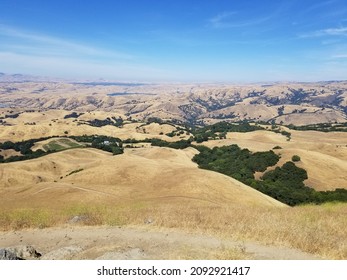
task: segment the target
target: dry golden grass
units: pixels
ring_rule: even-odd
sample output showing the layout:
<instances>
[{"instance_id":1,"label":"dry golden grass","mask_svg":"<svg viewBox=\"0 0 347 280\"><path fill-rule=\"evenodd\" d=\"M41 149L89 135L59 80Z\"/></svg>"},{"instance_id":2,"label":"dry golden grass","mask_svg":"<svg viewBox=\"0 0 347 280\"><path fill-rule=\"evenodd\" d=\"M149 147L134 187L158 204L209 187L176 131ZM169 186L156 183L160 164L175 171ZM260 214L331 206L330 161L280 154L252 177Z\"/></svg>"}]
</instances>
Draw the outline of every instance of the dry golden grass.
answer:
<instances>
[{"instance_id":1,"label":"dry golden grass","mask_svg":"<svg viewBox=\"0 0 347 280\"><path fill-rule=\"evenodd\" d=\"M109 153L94 149L72 149L53 154L33 160L0 165L0 202L3 208L33 207L60 207L62 203L91 202L102 202L106 204L114 204L124 201L163 201L177 198L189 202L200 201L220 205L224 205L232 203L243 205L267 205L275 207L283 207L284 205L227 176L210 171L199 169L196 164L192 162L191 158L196 151L191 148L184 150L177 150L166 148L153 147L149 148L133 149L126 150L125 154L113 156ZM75 170L83 170L75 174Z\"/></svg>"},{"instance_id":2,"label":"dry golden grass","mask_svg":"<svg viewBox=\"0 0 347 280\"><path fill-rule=\"evenodd\" d=\"M21 153L16 151L12 149L7 149L9 150L0 150L0 155L4 157L5 158L7 158L13 156L21 155Z\"/></svg>"},{"instance_id":3,"label":"dry golden grass","mask_svg":"<svg viewBox=\"0 0 347 280\"><path fill-rule=\"evenodd\" d=\"M347 222L345 218L347 213L347 204L327 204L318 206L310 205L290 208L250 207L226 206L222 207L209 205L202 203L192 205L184 204L178 199L165 204L155 202L124 204L115 206L95 205L85 205L81 204L59 210L35 209L25 209L0 212L0 230L16 230L24 228L39 228L63 225L76 216L84 217L79 224L88 226L99 225L119 226L128 225L144 227L146 222L151 220L151 229L157 231L161 229L206 234L226 239L245 241L257 241L267 245L284 246L298 249L327 259L347 259ZM228 258L227 254L232 254L232 258L237 258L238 253L242 259L246 257L240 248L234 248L236 250L215 252L211 258ZM182 255L187 259L187 254ZM195 258L193 254L190 258Z\"/></svg>"},{"instance_id":4,"label":"dry golden grass","mask_svg":"<svg viewBox=\"0 0 347 280\"><path fill-rule=\"evenodd\" d=\"M155 221L156 226L160 227L190 230L194 232L205 232L213 235L240 240L255 240L267 244L282 245L287 246L324 257L334 259L347 259L347 222L346 218L347 210L347 204L327 204L318 206L303 206L292 208L287 208L251 207L247 208L234 206L222 208L209 206L207 207L198 207L171 205L171 207L146 209L147 212L145 216L149 217ZM135 224L141 223L141 219L144 216L143 209L138 217L134 217Z\"/></svg>"}]
</instances>

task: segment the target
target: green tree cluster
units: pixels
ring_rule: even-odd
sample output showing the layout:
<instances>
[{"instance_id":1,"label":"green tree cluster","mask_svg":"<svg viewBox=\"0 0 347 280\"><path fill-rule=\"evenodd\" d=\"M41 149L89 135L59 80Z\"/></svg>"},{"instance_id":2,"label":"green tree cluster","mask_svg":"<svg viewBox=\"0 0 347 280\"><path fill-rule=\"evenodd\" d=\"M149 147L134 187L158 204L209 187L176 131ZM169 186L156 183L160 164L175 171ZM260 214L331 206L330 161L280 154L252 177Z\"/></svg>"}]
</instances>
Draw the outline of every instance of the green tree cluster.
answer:
<instances>
[{"instance_id":1,"label":"green tree cluster","mask_svg":"<svg viewBox=\"0 0 347 280\"><path fill-rule=\"evenodd\" d=\"M207 141L210 139L225 139L226 137L226 133L229 132L249 132L257 130L263 130L263 128L259 126L255 125L252 125L247 122L234 123L230 123L223 121L212 125L208 125L200 128L196 128L192 129L191 133L194 135L194 140L198 143L202 143L203 141Z\"/></svg>"},{"instance_id":2,"label":"green tree cluster","mask_svg":"<svg viewBox=\"0 0 347 280\"><path fill-rule=\"evenodd\" d=\"M193 157L193 161L197 163L202 168L219 172L232 177L284 203L292 206L305 203L321 203L335 201L347 202L347 190L342 188L332 191L320 192L308 187L303 183L308 178L306 170L298 167L292 162L287 162L281 167L277 167L273 170L265 172L261 180L255 180L254 175L256 171L264 172L268 167L276 164L280 157L271 151L251 153L249 150L240 148L235 144L230 146L216 147L212 149L202 146L195 147L201 152Z\"/></svg>"},{"instance_id":3,"label":"green tree cluster","mask_svg":"<svg viewBox=\"0 0 347 280\"><path fill-rule=\"evenodd\" d=\"M153 138L155 139L151 139L151 144L152 146L167 147L175 149L184 149L192 145L190 140L182 140L184 139L174 142L168 142L164 140Z\"/></svg>"},{"instance_id":4,"label":"green tree cluster","mask_svg":"<svg viewBox=\"0 0 347 280\"><path fill-rule=\"evenodd\" d=\"M229 145L231 146L215 147L212 149L205 147L198 146L200 153L193 157L193 161L197 163L202 168L219 172L246 183L250 179L254 179L254 172L258 171L262 172L266 170L267 167L275 165L279 161L279 156L272 151L251 153L248 149L242 149L236 145Z\"/></svg>"},{"instance_id":5,"label":"green tree cluster","mask_svg":"<svg viewBox=\"0 0 347 280\"><path fill-rule=\"evenodd\" d=\"M89 143L89 146L95 148L103 150L109 152L113 153L113 155L121 154L124 152L123 149L123 143L121 139L113 137L100 135L84 135L82 136L73 136L69 137L79 142Z\"/></svg>"}]
</instances>

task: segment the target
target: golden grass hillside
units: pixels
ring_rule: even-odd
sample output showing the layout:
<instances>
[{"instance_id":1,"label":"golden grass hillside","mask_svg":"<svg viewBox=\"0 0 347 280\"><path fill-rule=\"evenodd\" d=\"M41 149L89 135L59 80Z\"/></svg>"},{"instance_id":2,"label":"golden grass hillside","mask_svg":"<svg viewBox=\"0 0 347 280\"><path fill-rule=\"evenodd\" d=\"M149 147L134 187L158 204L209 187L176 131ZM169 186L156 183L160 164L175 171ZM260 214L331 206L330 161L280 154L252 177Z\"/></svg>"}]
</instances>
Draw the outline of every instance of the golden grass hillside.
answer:
<instances>
[{"instance_id":1,"label":"golden grass hillside","mask_svg":"<svg viewBox=\"0 0 347 280\"><path fill-rule=\"evenodd\" d=\"M191 156L196 152L191 148L184 151L165 148L151 147L142 149L126 149L125 154L114 156L108 153L93 149L76 149L64 151L29 161L1 164L0 169L1 183L0 183L2 206L6 208L19 207L60 207L62 203L66 205L70 202L98 202L113 204L139 202L167 203L167 201L185 201L190 204L196 202L217 205L223 205L233 203L250 206L254 205L267 206L283 206L282 204L252 189L233 179L221 174L199 169L191 160Z\"/></svg>"},{"instance_id":2,"label":"golden grass hillside","mask_svg":"<svg viewBox=\"0 0 347 280\"><path fill-rule=\"evenodd\" d=\"M67 150L29 161L9 163L0 165L0 225L2 230L36 227L40 228L66 224L75 215L86 218L80 222L86 225L126 225L142 227L149 223L154 231L162 228L199 233L234 240L254 240L266 244L291 247L326 258L347 259L346 204L329 204L321 206L303 206L291 208L250 188L231 178L214 172L199 169L190 159L197 151L192 148L177 150L167 148L149 147L150 148L126 149L125 154L114 156L102 151L88 148Z\"/></svg>"},{"instance_id":3,"label":"golden grass hillside","mask_svg":"<svg viewBox=\"0 0 347 280\"><path fill-rule=\"evenodd\" d=\"M0 125L0 141L20 141L44 137L72 135L76 136L97 134L98 135L104 135L126 139L131 138L141 140L147 138L152 138L156 137L168 141L177 141L183 137L169 137L164 134L177 130L174 126L166 124L160 125L156 123L147 124L143 122L137 122L133 123L129 121L125 121L123 127L119 127L108 125L100 127L90 126L85 122L97 119L104 120L107 118L117 118L122 117L123 120L127 120L125 116L120 114L108 112L98 111L86 112L76 118L63 118L73 111L59 110L38 111L14 110L4 109L0 115L8 115L16 113L20 113L17 118L5 118L6 125ZM184 138L190 138L186 134Z\"/></svg>"}]
</instances>

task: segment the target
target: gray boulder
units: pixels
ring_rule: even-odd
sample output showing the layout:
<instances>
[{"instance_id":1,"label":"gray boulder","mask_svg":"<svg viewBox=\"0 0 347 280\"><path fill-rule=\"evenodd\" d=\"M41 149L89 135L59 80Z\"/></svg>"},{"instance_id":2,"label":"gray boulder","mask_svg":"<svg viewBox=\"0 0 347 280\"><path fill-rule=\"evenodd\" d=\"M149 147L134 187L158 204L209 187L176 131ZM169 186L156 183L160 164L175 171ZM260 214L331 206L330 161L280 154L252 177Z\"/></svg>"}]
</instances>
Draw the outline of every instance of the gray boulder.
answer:
<instances>
[{"instance_id":1,"label":"gray boulder","mask_svg":"<svg viewBox=\"0 0 347 280\"><path fill-rule=\"evenodd\" d=\"M0 260L22 260L21 258L17 257L17 255L10 250L6 249L2 249L4 248L0 249Z\"/></svg>"},{"instance_id":2,"label":"gray boulder","mask_svg":"<svg viewBox=\"0 0 347 280\"><path fill-rule=\"evenodd\" d=\"M41 253L37 252L35 248L33 246L25 245L21 245L23 246L18 246L0 249L0 260L16 260L33 259L37 259L41 257Z\"/></svg>"}]
</instances>

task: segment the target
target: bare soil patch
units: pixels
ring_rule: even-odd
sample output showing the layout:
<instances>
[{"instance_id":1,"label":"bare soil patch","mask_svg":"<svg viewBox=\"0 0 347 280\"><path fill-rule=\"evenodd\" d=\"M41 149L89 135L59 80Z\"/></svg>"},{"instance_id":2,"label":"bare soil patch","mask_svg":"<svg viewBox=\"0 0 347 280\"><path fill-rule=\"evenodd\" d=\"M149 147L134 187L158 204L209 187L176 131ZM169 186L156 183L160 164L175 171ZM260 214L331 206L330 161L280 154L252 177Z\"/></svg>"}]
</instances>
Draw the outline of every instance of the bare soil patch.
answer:
<instances>
[{"instance_id":1,"label":"bare soil patch","mask_svg":"<svg viewBox=\"0 0 347 280\"><path fill-rule=\"evenodd\" d=\"M176 231L153 230L149 228L107 227L66 227L64 228L57 228L29 230L0 233L0 247L12 247L21 244L29 244L42 254L41 259L122 259L130 260L141 259L293 259L308 260L316 259L319 257L296 250L284 247L266 246L251 242L238 242L234 241L201 234L192 234Z\"/></svg>"}]
</instances>

